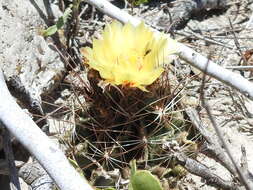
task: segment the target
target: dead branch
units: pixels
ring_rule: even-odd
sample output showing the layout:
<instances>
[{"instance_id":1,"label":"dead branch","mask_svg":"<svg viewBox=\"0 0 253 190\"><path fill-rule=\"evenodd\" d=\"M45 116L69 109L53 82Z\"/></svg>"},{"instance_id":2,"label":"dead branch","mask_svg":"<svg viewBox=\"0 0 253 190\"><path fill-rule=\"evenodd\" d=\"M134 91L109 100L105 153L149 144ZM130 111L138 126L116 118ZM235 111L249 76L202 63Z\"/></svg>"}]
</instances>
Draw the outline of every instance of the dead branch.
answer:
<instances>
[{"instance_id":1,"label":"dead branch","mask_svg":"<svg viewBox=\"0 0 253 190\"><path fill-rule=\"evenodd\" d=\"M224 180L220 177L213 173L209 168L197 161L187 157L182 154L178 154L177 156L176 154L176 158L179 163L180 164L185 167L185 169L191 173L201 177L206 180L206 182L207 184L212 186L217 187L228 190L239 190L240 188L240 186L239 186L233 182Z\"/></svg>"},{"instance_id":2,"label":"dead branch","mask_svg":"<svg viewBox=\"0 0 253 190\"><path fill-rule=\"evenodd\" d=\"M11 144L11 141L9 132L5 129L3 129L3 147L5 154L6 159L8 164L10 180L10 189L13 190L21 190L20 184L17 171L15 164L14 156ZM0 122L0 127L1 125L1 120Z\"/></svg>"},{"instance_id":3,"label":"dead branch","mask_svg":"<svg viewBox=\"0 0 253 190\"><path fill-rule=\"evenodd\" d=\"M233 165L227 155L226 155L224 150L220 145L216 138L213 137L213 134L206 130L201 121L197 112L194 108L189 108L185 110L192 123L194 127L198 130L205 140L205 141L201 147L200 150L201 152L210 158L214 159L216 161L222 165L228 170L229 170L232 175L237 176L237 173Z\"/></svg>"},{"instance_id":4,"label":"dead branch","mask_svg":"<svg viewBox=\"0 0 253 190\"><path fill-rule=\"evenodd\" d=\"M201 102L207 113L209 120L210 120L213 127L219 140L220 141L218 141L221 147L223 147L232 163L238 175L240 181L242 185L244 185L247 190L249 190L253 189L253 181L246 176L244 172L241 169L241 168L235 160L228 146L227 142L223 137L221 131L218 126L211 112L211 110L208 104L205 99L204 89L205 85L205 79L206 75L205 74L207 72L204 72L204 74L202 81L200 97ZM207 70L209 63L209 62L207 59L206 68Z\"/></svg>"},{"instance_id":5,"label":"dead branch","mask_svg":"<svg viewBox=\"0 0 253 190\"><path fill-rule=\"evenodd\" d=\"M176 0L178 1L171 2L172 6L169 10L168 8L168 10L171 16L171 19L162 23L162 24L164 27L168 27L168 25L173 25L174 28L180 27L190 20L193 14L196 14L200 12L200 11L212 9L224 9L227 5L227 0L201 0L197 1L189 0ZM174 21L174 23L171 23L171 21Z\"/></svg>"},{"instance_id":6,"label":"dead branch","mask_svg":"<svg viewBox=\"0 0 253 190\"><path fill-rule=\"evenodd\" d=\"M210 132L205 129L201 122L196 110L192 108L186 110L186 112L192 122L194 127L199 131L206 141L203 144L200 149L201 152L210 158L214 159L216 161L226 168L235 178L239 178L238 173L236 169L227 154L226 155L226 150L223 149L221 145L218 141ZM247 181L253 181L252 179L252 175L249 171L248 168L242 168L243 173ZM243 161L242 164L247 165L245 152L244 157L242 156Z\"/></svg>"},{"instance_id":7,"label":"dead branch","mask_svg":"<svg viewBox=\"0 0 253 190\"><path fill-rule=\"evenodd\" d=\"M71 165L61 150L57 146L57 145L50 140L40 129L33 121L17 104L11 95L6 85L3 74L0 70L0 97L1 101L0 106L0 121L17 139L20 143L26 147L29 152L36 157L39 162L45 169L54 180L61 190L79 190L80 188L89 190L93 189L77 172Z\"/></svg>"}]
</instances>

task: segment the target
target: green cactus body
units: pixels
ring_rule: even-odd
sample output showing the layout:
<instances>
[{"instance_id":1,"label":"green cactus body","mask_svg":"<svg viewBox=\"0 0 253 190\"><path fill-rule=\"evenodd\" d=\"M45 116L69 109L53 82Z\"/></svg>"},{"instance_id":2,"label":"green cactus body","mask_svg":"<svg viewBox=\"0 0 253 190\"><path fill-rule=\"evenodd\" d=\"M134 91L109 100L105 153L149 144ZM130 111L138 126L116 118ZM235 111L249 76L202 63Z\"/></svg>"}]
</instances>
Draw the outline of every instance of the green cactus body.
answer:
<instances>
[{"instance_id":1,"label":"green cactus body","mask_svg":"<svg viewBox=\"0 0 253 190\"><path fill-rule=\"evenodd\" d=\"M129 186L128 190L163 190L159 180L158 178L151 174L151 172L146 170L137 170L136 161L137 160L133 160L130 162L131 170L131 174Z\"/></svg>"},{"instance_id":2,"label":"green cactus body","mask_svg":"<svg viewBox=\"0 0 253 190\"><path fill-rule=\"evenodd\" d=\"M137 170L133 176L131 176L130 187L129 185L129 190L162 190L162 187L159 181L156 177L151 174L151 172L144 170L139 170L138 172Z\"/></svg>"}]
</instances>

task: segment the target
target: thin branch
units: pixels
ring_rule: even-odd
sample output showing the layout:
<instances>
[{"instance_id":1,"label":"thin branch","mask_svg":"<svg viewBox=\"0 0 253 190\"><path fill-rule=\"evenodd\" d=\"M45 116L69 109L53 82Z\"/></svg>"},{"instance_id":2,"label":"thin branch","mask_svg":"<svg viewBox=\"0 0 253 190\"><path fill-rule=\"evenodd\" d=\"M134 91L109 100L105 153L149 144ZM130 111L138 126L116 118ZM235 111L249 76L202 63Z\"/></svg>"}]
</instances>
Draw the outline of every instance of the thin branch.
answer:
<instances>
[{"instance_id":1,"label":"thin branch","mask_svg":"<svg viewBox=\"0 0 253 190\"><path fill-rule=\"evenodd\" d=\"M182 43L180 46L179 56L190 64L195 67L218 80L237 90L252 100L253 100L253 84L249 81L240 75L236 73L234 73L216 64L207 58L196 52L190 48L185 46ZM207 66L208 63L208 68Z\"/></svg>"},{"instance_id":2,"label":"thin branch","mask_svg":"<svg viewBox=\"0 0 253 190\"><path fill-rule=\"evenodd\" d=\"M3 74L0 70L0 101L1 99L0 108L0 121L17 139L20 143L26 147L29 152L36 157L36 158L52 178L56 183L61 190L81 190L79 189L94 190L77 171L72 167L67 159L63 153L56 144L51 141L40 129L33 121L17 104L14 99L11 95L6 85Z\"/></svg>"},{"instance_id":3,"label":"thin branch","mask_svg":"<svg viewBox=\"0 0 253 190\"><path fill-rule=\"evenodd\" d=\"M179 44L179 52L178 54L180 58L186 61L190 64L195 67L218 80L226 84L239 91L247 97L253 100L253 84L239 74L233 72L228 70L209 60L205 57L198 53L192 49L180 43ZM141 20L136 18L121 10L117 7L113 5L107 0L86 0L86 2L94 6L102 12L110 16L111 17L116 19L123 23L129 22L135 26L139 24ZM208 62L208 67L206 66Z\"/></svg>"},{"instance_id":4,"label":"thin branch","mask_svg":"<svg viewBox=\"0 0 253 190\"><path fill-rule=\"evenodd\" d=\"M228 170L231 171L229 172L235 176L238 176L236 171L233 165L230 160L226 154L224 150L220 145L216 138L213 138L213 134L210 132L203 126L196 110L192 108L188 109L186 109L186 112L191 121L193 125L200 133L206 141L205 141L201 147L201 152L210 158L211 158L218 162L222 165Z\"/></svg>"},{"instance_id":5,"label":"thin branch","mask_svg":"<svg viewBox=\"0 0 253 190\"><path fill-rule=\"evenodd\" d=\"M126 12L123 11L117 7L111 4L109 1L105 0L86 0L84 1L96 7L98 10L111 17L118 20L123 23L127 23L128 22L135 26L139 25L141 22L141 20L130 15Z\"/></svg>"},{"instance_id":6,"label":"thin branch","mask_svg":"<svg viewBox=\"0 0 253 190\"><path fill-rule=\"evenodd\" d=\"M5 129L3 129L3 146L6 159L8 164L10 180L10 189L13 190L21 190L20 184L18 176L18 173L15 165L15 161L11 144L11 141L9 132ZM0 126L4 126L1 124L1 120L0 122Z\"/></svg>"},{"instance_id":7,"label":"thin branch","mask_svg":"<svg viewBox=\"0 0 253 190\"><path fill-rule=\"evenodd\" d=\"M209 106L205 100L204 95L204 90L206 74L204 71L204 75L202 81L201 92L200 96L201 102L206 111L209 118L213 127L214 127L216 134L218 137L220 141L220 145L224 148L227 154L234 166L236 170L239 177L240 181L245 187L247 190L251 190L253 189L253 185L252 181L248 179L242 171L241 169L236 162L229 148L227 143L223 137L221 131L218 126L213 116L212 115L211 110ZM207 60L206 67L207 70L209 66L209 60Z\"/></svg>"},{"instance_id":8,"label":"thin branch","mask_svg":"<svg viewBox=\"0 0 253 190\"><path fill-rule=\"evenodd\" d=\"M187 157L186 156L182 154L179 154L175 156L177 160L185 169L191 173L201 177L207 181L205 182L209 185L217 187L228 190L239 190L240 188L238 185L233 182L224 180L220 177L215 174L206 166L197 161Z\"/></svg>"}]
</instances>

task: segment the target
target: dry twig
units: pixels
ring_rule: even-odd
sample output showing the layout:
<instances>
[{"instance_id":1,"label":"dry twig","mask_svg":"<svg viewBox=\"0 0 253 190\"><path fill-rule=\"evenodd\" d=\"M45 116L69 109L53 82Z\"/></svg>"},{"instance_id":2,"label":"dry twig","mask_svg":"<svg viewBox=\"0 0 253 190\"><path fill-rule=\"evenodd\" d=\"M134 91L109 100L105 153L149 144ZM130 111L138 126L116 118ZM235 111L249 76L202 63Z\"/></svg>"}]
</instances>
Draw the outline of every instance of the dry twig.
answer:
<instances>
[{"instance_id":1,"label":"dry twig","mask_svg":"<svg viewBox=\"0 0 253 190\"><path fill-rule=\"evenodd\" d=\"M241 188L233 182L224 180L220 177L213 173L209 168L195 160L189 158L182 154L176 156L178 162L183 166L191 173L201 177L207 181L205 182L209 185L221 188L227 190L238 190Z\"/></svg>"},{"instance_id":2,"label":"dry twig","mask_svg":"<svg viewBox=\"0 0 253 190\"><path fill-rule=\"evenodd\" d=\"M8 164L10 180L10 189L13 190L21 190L20 184L19 181L18 174L16 169L14 157L12 148L11 143L10 135L8 131L5 129L3 129L3 146L5 154L6 159ZM0 126L4 126L1 124L1 120L0 122Z\"/></svg>"},{"instance_id":3,"label":"dry twig","mask_svg":"<svg viewBox=\"0 0 253 190\"><path fill-rule=\"evenodd\" d=\"M19 107L9 92L4 79L3 74L0 70L0 87L1 91L0 96L1 101L0 108L0 121L17 139L31 154L35 156L40 163L54 180L61 190L79 190L80 188L88 190L92 190L93 189L80 175L71 165L61 150L46 136L26 113Z\"/></svg>"},{"instance_id":4,"label":"dry twig","mask_svg":"<svg viewBox=\"0 0 253 190\"><path fill-rule=\"evenodd\" d=\"M211 110L209 106L205 100L204 94L204 90L206 74L204 71L204 74L202 82L200 98L203 106L205 109L213 127L214 127L217 137L218 135L219 142L221 147L223 147L232 163L238 175L240 181L242 185L244 185L247 190L252 190L253 188L253 181L246 176L245 174L238 165L235 160L229 148L227 143L223 137L221 131L218 126L211 112ZM206 68L206 70L209 66L209 62L207 59Z\"/></svg>"}]
</instances>

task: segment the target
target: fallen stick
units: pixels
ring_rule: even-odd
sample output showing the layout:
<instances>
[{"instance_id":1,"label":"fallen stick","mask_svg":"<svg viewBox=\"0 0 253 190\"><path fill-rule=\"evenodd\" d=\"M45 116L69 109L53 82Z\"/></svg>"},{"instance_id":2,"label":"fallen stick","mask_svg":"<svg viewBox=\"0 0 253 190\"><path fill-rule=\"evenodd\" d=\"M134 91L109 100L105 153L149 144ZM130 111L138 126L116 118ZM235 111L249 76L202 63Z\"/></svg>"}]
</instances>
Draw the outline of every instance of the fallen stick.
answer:
<instances>
[{"instance_id":1,"label":"fallen stick","mask_svg":"<svg viewBox=\"0 0 253 190\"><path fill-rule=\"evenodd\" d=\"M209 59L198 53L192 49L180 43L179 43L178 53L179 57L198 69L231 87L237 90L247 97L253 100L253 84L249 81L240 75L224 68L215 63ZM141 23L141 20L132 16L113 5L109 1L105 0L86 0L86 2L96 7L97 9L111 17L118 20L123 23L129 22L135 26Z\"/></svg>"},{"instance_id":2,"label":"fallen stick","mask_svg":"<svg viewBox=\"0 0 253 190\"><path fill-rule=\"evenodd\" d=\"M223 179L219 176L213 173L213 172L211 169L197 161L190 158L182 154L177 154L175 157L180 164L181 165L183 166L191 173L201 177L202 178L206 180L206 184L216 187L221 188L225 190L237 190L241 189L239 185L232 181L227 181Z\"/></svg>"},{"instance_id":3,"label":"fallen stick","mask_svg":"<svg viewBox=\"0 0 253 190\"><path fill-rule=\"evenodd\" d=\"M71 165L67 159L62 151L58 148L56 144L51 141L40 129L34 122L17 104L14 99L11 95L6 85L2 71L0 69L0 123L4 125L17 139L39 162L53 179L57 185L61 190L78 190L82 189L89 190L94 190L80 175Z\"/></svg>"},{"instance_id":4,"label":"fallen stick","mask_svg":"<svg viewBox=\"0 0 253 190\"><path fill-rule=\"evenodd\" d=\"M10 188L12 190L21 190L20 181L19 183L18 173L15 165L15 161L13 151L11 144L11 139L9 131L3 128L3 135L2 133L3 139L3 146L5 157L7 161L9 170ZM0 122L0 126L1 128L1 124Z\"/></svg>"}]
</instances>

